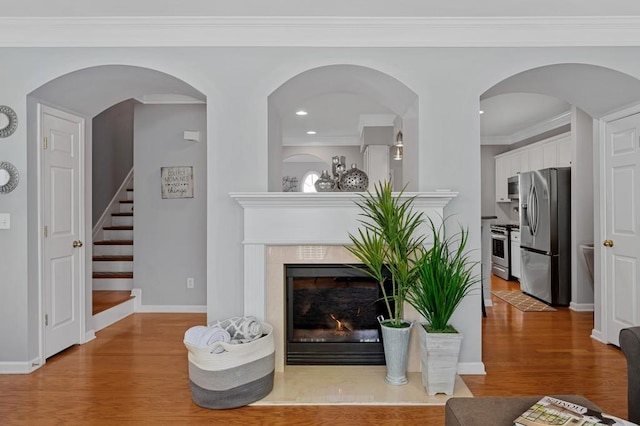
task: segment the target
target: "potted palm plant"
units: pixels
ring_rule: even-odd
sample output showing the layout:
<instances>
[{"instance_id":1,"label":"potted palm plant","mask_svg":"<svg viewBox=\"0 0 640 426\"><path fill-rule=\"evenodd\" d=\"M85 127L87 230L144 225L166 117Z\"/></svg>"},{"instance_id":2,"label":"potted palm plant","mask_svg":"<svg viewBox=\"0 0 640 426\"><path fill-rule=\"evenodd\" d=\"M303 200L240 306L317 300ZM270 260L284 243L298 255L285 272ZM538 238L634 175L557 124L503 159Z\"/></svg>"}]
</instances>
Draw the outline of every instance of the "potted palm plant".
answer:
<instances>
[{"instance_id":1,"label":"potted palm plant","mask_svg":"<svg viewBox=\"0 0 640 426\"><path fill-rule=\"evenodd\" d=\"M379 283L388 318L379 318L387 368L386 382L395 385L407 384L406 372L409 340L413 323L403 319L404 304L409 283L415 279L415 256L423 247L424 237L415 235L418 228L424 221L421 212L414 212L412 206L413 198L402 198L404 190L394 196L391 182L379 182L374 185L374 194L369 191L362 195L363 199L357 203L361 210L361 226L356 234L348 234L353 245L345 247L362 263L362 267L353 266L369 275ZM391 283L386 284L388 275Z\"/></svg>"},{"instance_id":2,"label":"potted palm plant","mask_svg":"<svg viewBox=\"0 0 640 426\"><path fill-rule=\"evenodd\" d=\"M462 335L450 323L451 317L461 302L479 281L478 275L474 275L474 269L478 262L471 260L466 251L469 233L467 229L460 226L460 232L446 238L444 234L444 220L437 226L429 217L428 221L433 238L433 246L429 249L422 249L422 253L416 257L415 267L417 279L409 282L406 294L406 300L427 321L418 328L421 338L421 367L423 384L430 396L438 393L453 394Z\"/></svg>"}]
</instances>

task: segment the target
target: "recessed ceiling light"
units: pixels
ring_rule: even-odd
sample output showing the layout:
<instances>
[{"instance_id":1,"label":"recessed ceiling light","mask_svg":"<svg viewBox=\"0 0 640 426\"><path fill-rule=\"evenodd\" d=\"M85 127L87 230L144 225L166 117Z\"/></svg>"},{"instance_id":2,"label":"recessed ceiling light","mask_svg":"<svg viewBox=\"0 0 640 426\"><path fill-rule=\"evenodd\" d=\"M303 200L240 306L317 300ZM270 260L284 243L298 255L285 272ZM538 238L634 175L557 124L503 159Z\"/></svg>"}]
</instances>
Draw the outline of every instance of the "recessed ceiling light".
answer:
<instances>
[{"instance_id":1,"label":"recessed ceiling light","mask_svg":"<svg viewBox=\"0 0 640 426\"><path fill-rule=\"evenodd\" d=\"M296 115L301 116L306 116L308 113L307 112L303 110L300 110L296 112Z\"/></svg>"},{"instance_id":2,"label":"recessed ceiling light","mask_svg":"<svg viewBox=\"0 0 640 426\"><path fill-rule=\"evenodd\" d=\"M484 112L485 111L481 110L480 109L479 114L483 114Z\"/></svg>"},{"instance_id":3,"label":"recessed ceiling light","mask_svg":"<svg viewBox=\"0 0 640 426\"><path fill-rule=\"evenodd\" d=\"M316 131L312 130L310 130L306 132L308 135L315 135L316 133Z\"/></svg>"}]
</instances>

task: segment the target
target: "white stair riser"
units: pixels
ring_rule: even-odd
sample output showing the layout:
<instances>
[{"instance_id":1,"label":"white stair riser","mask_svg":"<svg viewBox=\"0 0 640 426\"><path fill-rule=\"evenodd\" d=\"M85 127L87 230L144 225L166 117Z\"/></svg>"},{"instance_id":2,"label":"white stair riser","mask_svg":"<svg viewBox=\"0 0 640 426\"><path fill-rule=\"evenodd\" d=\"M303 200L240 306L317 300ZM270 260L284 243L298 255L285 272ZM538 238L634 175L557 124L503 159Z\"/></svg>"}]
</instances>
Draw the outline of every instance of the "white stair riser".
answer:
<instances>
[{"instance_id":1,"label":"white stair riser","mask_svg":"<svg viewBox=\"0 0 640 426\"><path fill-rule=\"evenodd\" d=\"M106 240L133 240L133 230L104 230L103 238Z\"/></svg>"},{"instance_id":2,"label":"white stair riser","mask_svg":"<svg viewBox=\"0 0 640 426\"><path fill-rule=\"evenodd\" d=\"M133 216L112 216L112 218L111 222L112 226L133 226Z\"/></svg>"},{"instance_id":3,"label":"white stair riser","mask_svg":"<svg viewBox=\"0 0 640 426\"><path fill-rule=\"evenodd\" d=\"M104 279L94 279L92 280L93 290L110 290L114 291L117 290L133 290L133 279L116 279L112 278Z\"/></svg>"},{"instance_id":4,"label":"white stair riser","mask_svg":"<svg viewBox=\"0 0 640 426\"><path fill-rule=\"evenodd\" d=\"M134 200L134 192L132 191L127 191L127 195L126 199L129 200Z\"/></svg>"},{"instance_id":5,"label":"white stair riser","mask_svg":"<svg viewBox=\"0 0 640 426\"><path fill-rule=\"evenodd\" d=\"M120 207L119 211L122 212L132 212L133 210L133 203L120 203Z\"/></svg>"},{"instance_id":6,"label":"white stair riser","mask_svg":"<svg viewBox=\"0 0 640 426\"><path fill-rule=\"evenodd\" d=\"M98 256L105 255L133 255L133 245L93 245L93 254Z\"/></svg>"},{"instance_id":7,"label":"white stair riser","mask_svg":"<svg viewBox=\"0 0 640 426\"><path fill-rule=\"evenodd\" d=\"M93 261L93 272L133 272L133 262L129 261Z\"/></svg>"}]
</instances>

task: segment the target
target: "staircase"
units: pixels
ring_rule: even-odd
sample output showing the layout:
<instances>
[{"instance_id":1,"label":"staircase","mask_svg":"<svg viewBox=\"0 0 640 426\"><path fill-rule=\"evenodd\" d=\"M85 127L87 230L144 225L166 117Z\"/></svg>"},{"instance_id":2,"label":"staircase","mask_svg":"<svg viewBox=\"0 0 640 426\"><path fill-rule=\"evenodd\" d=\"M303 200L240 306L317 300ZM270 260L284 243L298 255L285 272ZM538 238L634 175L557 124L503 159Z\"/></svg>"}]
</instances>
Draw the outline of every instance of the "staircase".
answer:
<instances>
[{"instance_id":1,"label":"staircase","mask_svg":"<svg viewBox=\"0 0 640 426\"><path fill-rule=\"evenodd\" d=\"M93 290L133 290L133 188L126 188L126 199L119 200L119 211L111 213L111 224L105 223L102 229L101 239L93 241Z\"/></svg>"}]
</instances>

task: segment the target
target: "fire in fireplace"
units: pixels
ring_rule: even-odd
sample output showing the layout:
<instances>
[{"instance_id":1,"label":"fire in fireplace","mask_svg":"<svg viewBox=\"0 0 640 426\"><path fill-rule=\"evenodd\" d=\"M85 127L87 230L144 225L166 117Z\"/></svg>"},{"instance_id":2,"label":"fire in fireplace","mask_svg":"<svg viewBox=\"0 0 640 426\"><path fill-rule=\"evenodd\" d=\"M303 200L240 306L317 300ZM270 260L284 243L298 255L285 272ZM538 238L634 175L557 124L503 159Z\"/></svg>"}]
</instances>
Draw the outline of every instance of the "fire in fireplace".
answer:
<instances>
[{"instance_id":1,"label":"fire in fireplace","mask_svg":"<svg viewBox=\"0 0 640 426\"><path fill-rule=\"evenodd\" d=\"M377 317L385 312L384 304L379 284L364 273L348 265L335 265L316 264L312 265L286 265L287 299L286 323L287 327L287 351L286 362L290 365L381 365L385 363L380 328Z\"/></svg>"}]
</instances>

